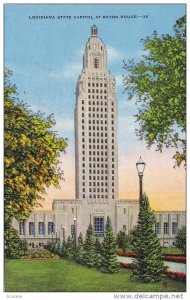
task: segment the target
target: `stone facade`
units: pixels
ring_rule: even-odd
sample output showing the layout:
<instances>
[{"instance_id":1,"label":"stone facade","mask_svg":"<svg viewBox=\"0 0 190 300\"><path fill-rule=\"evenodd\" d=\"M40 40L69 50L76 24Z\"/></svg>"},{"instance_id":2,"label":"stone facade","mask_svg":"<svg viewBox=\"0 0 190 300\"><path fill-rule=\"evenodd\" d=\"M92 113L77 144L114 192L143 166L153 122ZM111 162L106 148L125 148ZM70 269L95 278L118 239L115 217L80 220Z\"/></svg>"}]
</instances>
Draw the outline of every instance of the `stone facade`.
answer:
<instances>
[{"instance_id":1,"label":"stone facade","mask_svg":"<svg viewBox=\"0 0 190 300\"><path fill-rule=\"evenodd\" d=\"M75 199L67 200L54 200L52 204L52 211L34 211L25 223L19 223L13 219L13 225L19 232L22 237L27 239L31 247L42 246L49 241L62 240L64 236L73 235L78 236L80 232L85 236L88 225L93 224L95 235L101 238L104 236L105 223L108 215L110 218L115 236L121 229L128 233L135 228L137 222L139 207L138 201L134 200L118 200L118 162L117 119L117 102L115 90L115 79L110 74L107 69L107 54L106 47L98 36L98 31L96 26L91 27L91 36L86 45L83 58L83 68L78 80L76 88L75 127L75 154L76 176L75 182L76 188L76 195ZM156 212L157 223L155 229L163 246L172 246L174 241L175 236L180 228L185 225L185 212Z\"/></svg>"},{"instance_id":2,"label":"stone facade","mask_svg":"<svg viewBox=\"0 0 190 300\"><path fill-rule=\"evenodd\" d=\"M139 205L138 201L132 200L121 200L115 202L115 207L110 208L107 211L107 207L84 205L81 201L73 200L58 200L54 200L52 206L52 211L37 211L33 212L25 223L20 223L14 219L13 224L14 228L18 230L22 238L26 239L31 247L41 247L49 241L55 241L56 239L63 240L63 236L67 237L69 235L74 236L74 223L76 227L76 236L78 236L80 232L85 236L88 224L94 221L94 217L103 217L104 221L108 215L113 215L113 213L111 214L111 209L114 209L115 216L115 220L113 227L116 233L123 229L127 233L128 233L135 228L138 217ZM167 247L172 247L174 242L175 237L179 229L186 225L186 216L185 212L178 212L174 211L168 212L156 212L155 214L157 222L155 230L162 246Z\"/></svg>"}]
</instances>

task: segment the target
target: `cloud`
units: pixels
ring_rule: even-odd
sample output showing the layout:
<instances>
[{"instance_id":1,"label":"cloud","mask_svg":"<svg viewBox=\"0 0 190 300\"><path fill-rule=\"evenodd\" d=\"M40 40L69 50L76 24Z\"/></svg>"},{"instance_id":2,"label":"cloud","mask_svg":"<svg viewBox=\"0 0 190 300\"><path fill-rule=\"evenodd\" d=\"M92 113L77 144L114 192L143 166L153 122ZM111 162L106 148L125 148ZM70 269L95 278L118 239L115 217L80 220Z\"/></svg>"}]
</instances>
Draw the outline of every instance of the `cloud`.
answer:
<instances>
[{"instance_id":1,"label":"cloud","mask_svg":"<svg viewBox=\"0 0 190 300\"><path fill-rule=\"evenodd\" d=\"M108 60L110 63L116 61L116 60L120 60L123 59L123 54L124 56L123 52L122 52L115 48L111 46L108 46L106 47L108 55Z\"/></svg>"},{"instance_id":2,"label":"cloud","mask_svg":"<svg viewBox=\"0 0 190 300\"><path fill-rule=\"evenodd\" d=\"M127 115L123 115L125 116L122 116L118 118L118 122L119 134L122 135L124 133L126 136L126 129L129 134L129 131L133 133L134 133L135 129L136 127L137 129L137 123L135 121L135 117L130 115L131 116Z\"/></svg>"},{"instance_id":3,"label":"cloud","mask_svg":"<svg viewBox=\"0 0 190 300\"><path fill-rule=\"evenodd\" d=\"M54 72L51 72L50 75L53 78L57 80L68 79L75 79L75 81L80 74L82 69L82 63L80 62L73 62L75 63L65 64L61 70L58 70Z\"/></svg>"},{"instance_id":4,"label":"cloud","mask_svg":"<svg viewBox=\"0 0 190 300\"><path fill-rule=\"evenodd\" d=\"M146 56L148 56L150 54L150 50L149 49L145 50L139 49L141 50L139 50L135 53L133 53L133 58L142 59L143 59L144 54Z\"/></svg>"},{"instance_id":5,"label":"cloud","mask_svg":"<svg viewBox=\"0 0 190 300\"><path fill-rule=\"evenodd\" d=\"M123 87L123 76L121 75L115 75L114 78L115 76L116 83L116 87Z\"/></svg>"},{"instance_id":6,"label":"cloud","mask_svg":"<svg viewBox=\"0 0 190 300\"><path fill-rule=\"evenodd\" d=\"M74 119L72 118L62 116L64 117L60 118L56 118L56 125L54 126L54 130L59 131L70 132L74 132Z\"/></svg>"}]
</instances>

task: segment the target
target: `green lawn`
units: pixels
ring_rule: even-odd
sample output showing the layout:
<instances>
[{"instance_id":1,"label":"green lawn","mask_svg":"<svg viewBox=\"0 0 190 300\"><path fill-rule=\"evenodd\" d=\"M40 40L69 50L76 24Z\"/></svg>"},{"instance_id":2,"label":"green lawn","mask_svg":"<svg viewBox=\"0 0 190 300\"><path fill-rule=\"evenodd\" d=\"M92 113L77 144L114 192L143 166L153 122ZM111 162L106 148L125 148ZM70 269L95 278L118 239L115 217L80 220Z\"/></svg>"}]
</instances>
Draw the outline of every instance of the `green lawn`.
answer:
<instances>
[{"instance_id":1,"label":"green lawn","mask_svg":"<svg viewBox=\"0 0 190 300\"><path fill-rule=\"evenodd\" d=\"M161 252L162 250L162 254L166 254L164 255L171 254L175 254L173 255L178 254L182 254L182 251L180 249L176 248L169 248L165 247L167 248L162 248Z\"/></svg>"},{"instance_id":2,"label":"green lawn","mask_svg":"<svg viewBox=\"0 0 190 300\"><path fill-rule=\"evenodd\" d=\"M161 282L153 284L146 284L138 283L130 278L131 271L127 269L121 269L118 274L104 274L97 270L93 269L89 269L73 262L64 259L52 260L44 259L46 260L32 260L28 261L22 260L7 260L5 262L5 291L8 292L80 292L164 292L185 292L185 283L169 279L165 276ZM168 285L168 289L163 287L163 281L167 281Z\"/></svg>"}]
</instances>

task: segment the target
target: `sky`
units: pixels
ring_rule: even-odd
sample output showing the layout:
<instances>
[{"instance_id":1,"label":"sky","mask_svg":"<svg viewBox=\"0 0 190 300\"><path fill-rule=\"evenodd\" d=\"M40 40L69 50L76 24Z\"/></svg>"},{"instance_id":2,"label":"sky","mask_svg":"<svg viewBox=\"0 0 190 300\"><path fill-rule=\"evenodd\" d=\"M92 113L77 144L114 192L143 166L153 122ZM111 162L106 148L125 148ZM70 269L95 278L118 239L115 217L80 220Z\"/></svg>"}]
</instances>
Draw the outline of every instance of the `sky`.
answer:
<instances>
[{"instance_id":1,"label":"sky","mask_svg":"<svg viewBox=\"0 0 190 300\"><path fill-rule=\"evenodd\" d=\"M20 99L29 104L33 111L40 111L48 115L53 113L56 121L55 129L59 135L68 139L68 147L65 155L61 156L62 165L64 172L65 181L61 183L61 189L57 190L52 187L48 189L44 208L50 210L52 199L74 199L75 195L74 129L75 90L78 77L82 69L82 58L85 46L90 36L90 28L93 24L97 25L99 34L108 51L108 68L111 74L115 76L118 108L119 187L119 199L137 199L139 191L138 178L136 163L141 155L146 164L143 180L143 189L149 197L152 208L156 210L184 210L186 205L186 175L183 166L179 168L173 168L175 163L172 159L176 149L164 149L163 153L158 153L155 149L147 150L145 141L139 141L134 132L138 125L135 121L135 116L138 108L133 101L128 101L128 96L122 84L122 75L126 73L123 68L123 59L126 63L132 57L135 61L139 61L144 53L142 39L152 35L155 29L159 35L168 33L172 35L172 28L176 20L185 14L185 4L122 4L118 5L112 4L108 5L98 4L94 5L84 4L48 4L44 5L38 4L6 4L4 12L4 65L13 71L12 81L17 85ZM53 16L49 19L39 18L40 16Z\"/></svg>"}]
</instances>

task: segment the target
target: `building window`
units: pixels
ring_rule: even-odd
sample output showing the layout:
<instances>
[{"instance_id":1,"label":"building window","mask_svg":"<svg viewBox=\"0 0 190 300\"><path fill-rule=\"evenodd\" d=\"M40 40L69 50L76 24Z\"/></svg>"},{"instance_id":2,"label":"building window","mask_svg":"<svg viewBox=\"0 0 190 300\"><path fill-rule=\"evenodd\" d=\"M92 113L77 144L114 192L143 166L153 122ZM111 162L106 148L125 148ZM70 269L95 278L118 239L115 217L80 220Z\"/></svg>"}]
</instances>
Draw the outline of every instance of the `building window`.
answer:
<instances>
[{"instance_id":1,"label":"building window","mask_svg":"<svg viewBox=\"0 0 190 300\"><path fill-rule=\"evenodd\" d=\"M127 232L126 231L126 225L123 225L123 231Z\"/></svg>"},{"instance_id":2,"label":"building window","mask_svg":"<svg viewBox=\"0 0 190 300\"><path fill-rule=\"evenodd\" d=\"M177 234L178 232L178 223L177 222L173 222L172 225L172 234Z\"/></svg>"},{"instance_id":3,"label":"building window","mask_svg":"<svg viewBox=\"0 0 190 300\"><path fill-rule=\"evenodd\" d=\"M55 232L54 223L52 222L48 222L48 234L51 234Z\"/></svg>"},{"instance_id":4,"label":"building window","mask_svg":"<svg viewBox=\"0 0 190 300\"><path fill-rule=\"evenodd\" d=\"M19 231L20 235L25 235L25 223L24 222L20 222L19 225Z\"/></svg>"},{"instance_id":5,"label":"building window","mask_svg":"<svg viewBox=\"0 0 190 300\"><path fill-rule=\"evenodd\" d=\"M104 234L104 217L94 217L94 232L96 237L102 237Z\"/></svg>"},{"instance_id":6,"label":"building window","mask_svg":"<svg viewBox=\"0 0 190 300\"><path fill-rule=\"evenodd\" d=\"M126 208L124 208L124 214L126 214ZM114 184L112 181L112 186Z\"/></svg>"},{"instance_id":7,"label":"building window","mask_svg":"<svg viewBox=\"0 0 190 300\"><path fill-rule=\"evenodd\" d=\"M160 223L158 222L156 222L155 227L155 232L156 234L160 234Z\"/></svg>"},{"instance_id":8,"label":"building window","mask_svg":"<svg viewBox=\"0 0 190 300\"><path fill-rule=\"evenodd\" d=\"M169 226L168 222L164 222L164 234L169 234Z\"/></svg>"},{"instance_id":9,"label":"building window","mask_svg":"<svg viewBox=\"0 0 190 300\"><path fill-rule=\"evenodd\" d=\"M99 68L99 59L98 58L94 58L94 68Z\"/></svg>"},{"instance_id":10,"label":"building window","mask_svg":"<svg viewBox=\"0 0 190 300\"><path fill-rule=\"evenodd\" d=\"M40 222L38 223L39 235L45 235L45 226L44 222Z\"/></svg>"},{"instance_id":11,"label":"building window","mask_svg":"<svg viewBox=\"0 0 190 300\"><path fill-rule=\"evenodd\" d=\"M29 222L29 235L34 235L35 233L35 231L34 222Z\"/></svg>"}]
</instances>

